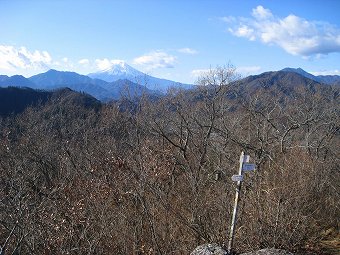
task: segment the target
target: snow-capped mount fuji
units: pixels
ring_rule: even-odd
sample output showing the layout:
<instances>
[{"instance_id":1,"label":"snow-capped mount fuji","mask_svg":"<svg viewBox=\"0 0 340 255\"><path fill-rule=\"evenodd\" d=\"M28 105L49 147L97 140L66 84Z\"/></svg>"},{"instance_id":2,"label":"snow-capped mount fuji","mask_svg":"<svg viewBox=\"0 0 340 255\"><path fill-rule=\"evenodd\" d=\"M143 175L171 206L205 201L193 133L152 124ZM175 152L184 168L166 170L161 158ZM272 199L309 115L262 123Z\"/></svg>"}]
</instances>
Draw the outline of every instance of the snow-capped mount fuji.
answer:
<instances>
[{"instance_id":1,"label":"snow-capped mount fuji","mask_svg":"<svg viewBox=\"0 0 340 255\"><path fill-rule=\"evenodd\" d=\"M159 91L165 93L168 89L173 87L176 88L180 88L189 89L193 87L193 85L181 83L169 80L154 77L146 74L132 67L123 61L111 64L111 67L105 70L94 73L87 74L89 77L102 80L109 82L113 82L119 80L128 80L146 87L149 89Z\"/></svg>"},{"instance_id":2,"label":"snow-capped mount fuji","mask_svg":"<svg viewBox=\"0 0 340 255\"><path fill-rule=\"evenodd\" d=\"M118 61L120 62L113 63L111 67L95 73L91 73L87 75L92 78L99 79L109 82L117 81L118 80L123 79L127 79L132 81L137 77L139 77L145 75L145 74L135 69L129 65L122 61Z\"/></svg>"}]
</instances>

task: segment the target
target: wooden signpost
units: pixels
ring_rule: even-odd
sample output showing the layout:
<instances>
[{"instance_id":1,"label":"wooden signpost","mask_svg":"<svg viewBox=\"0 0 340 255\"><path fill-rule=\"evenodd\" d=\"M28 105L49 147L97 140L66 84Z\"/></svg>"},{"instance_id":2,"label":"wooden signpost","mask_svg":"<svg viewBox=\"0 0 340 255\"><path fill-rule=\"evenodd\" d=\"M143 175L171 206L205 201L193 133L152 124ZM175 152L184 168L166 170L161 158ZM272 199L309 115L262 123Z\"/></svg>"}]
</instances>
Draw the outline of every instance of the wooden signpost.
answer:
<instances>
[{"instance_id":1,"label":"wooden signpost","mask_svg":"<svg viewBox=\"0 0 340 255\"><path fill-rule=\"evenodd\" d=\"M232 248L235 230L235 228L237 220L238 204L240 196L241 189L243 178L243 172L249 171L253 171L257 168L255 164L249 164L250 155L244 155L244 152L242 152L240 157L239 166L239 171L237 175L233 175L232 178L233 181L237 182L236 193L235 197L234 206L231 224L230 229L229 239L228 246L228 252L230 255Z\"/></svg>"}]
</instances>

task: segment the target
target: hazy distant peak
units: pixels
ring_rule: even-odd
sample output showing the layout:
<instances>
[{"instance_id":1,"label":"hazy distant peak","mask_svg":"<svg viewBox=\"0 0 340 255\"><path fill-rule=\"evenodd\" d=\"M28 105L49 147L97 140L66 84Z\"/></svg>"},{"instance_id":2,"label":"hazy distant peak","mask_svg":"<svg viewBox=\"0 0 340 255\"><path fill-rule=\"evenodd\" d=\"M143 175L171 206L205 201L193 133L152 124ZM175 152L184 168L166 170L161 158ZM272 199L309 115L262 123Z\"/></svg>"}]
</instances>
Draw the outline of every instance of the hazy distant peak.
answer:
<instances>
[{"instance_id":1,"label":"hazy distant peak","mask_svg":"<svg viewBox=\"0 0 340 255\"><path fill-rule=\"evenodd\" d=\"M295 68L287 67L281 70L282 71L292 72L299 73L301 74L302 73L307 73L306 71L299 67L297 68Z\"/></svg>"},{"instance_id":2,"label":"hazy distant peak","mask_svg":"<svg viewBox=\"0 0 340 255\"><path fill-rule=\"evenodd\" d=\"M126 69L128 65L123 61L119 60L115 61L109 66L109 67L102 70L100 71L105 72L106 72L110 71L114 69L122 69L122 70Z\"/></svg>"},{"instance_id":3,"label":"hazy distant peak","mask_svg":"<svg viewBox=\"0 0 340 255\"><path fill-rule=\"evenodd\" d=\"M77 73L70 71L61 71L54 69L50 69L44 73L47 74L77 74ZM30 77L36 76L34 75Z\"/></svg>"}]
</instances>

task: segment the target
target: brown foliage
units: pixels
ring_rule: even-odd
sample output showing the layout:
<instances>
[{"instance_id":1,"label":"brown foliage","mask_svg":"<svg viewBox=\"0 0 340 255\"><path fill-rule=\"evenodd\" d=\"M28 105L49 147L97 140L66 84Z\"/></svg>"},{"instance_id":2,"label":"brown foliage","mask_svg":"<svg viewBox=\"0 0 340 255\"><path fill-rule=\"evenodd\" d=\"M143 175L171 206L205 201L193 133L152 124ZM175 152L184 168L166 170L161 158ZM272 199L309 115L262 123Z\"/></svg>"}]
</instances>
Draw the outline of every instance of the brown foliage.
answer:
<instances>
[{"instance_id":1,"label":"brown foliage","mask_svg":"<svg viewBox=\"0 0 340 255\"><path fill-rule=\"evenodd\" d=\"M258 170L254 173L247 173L243 188L235 246L238 251L246 251L266 247L273 247L297 250L312 242L317 242L321 230L331 227L339 227L339 136L339 109L335 99L323 93L297 89L295 98L274 97L269 88L247 96L242 95L233 81L233 69L219 69L201 80L204 84L197 90L189 92L175 91L157 102L141 100L135 112L122 112L114 105L104 107L96 112L80 107L48 104L40 109L30 109L16 119L1 120L0 159L0 244L7 242L4 254L136 254L189 254L197 245L207 242L226 243L234 196L234 184L229 178L237 171L239 153L244 150L257 162Z\"/></svg>"}]
</instances>

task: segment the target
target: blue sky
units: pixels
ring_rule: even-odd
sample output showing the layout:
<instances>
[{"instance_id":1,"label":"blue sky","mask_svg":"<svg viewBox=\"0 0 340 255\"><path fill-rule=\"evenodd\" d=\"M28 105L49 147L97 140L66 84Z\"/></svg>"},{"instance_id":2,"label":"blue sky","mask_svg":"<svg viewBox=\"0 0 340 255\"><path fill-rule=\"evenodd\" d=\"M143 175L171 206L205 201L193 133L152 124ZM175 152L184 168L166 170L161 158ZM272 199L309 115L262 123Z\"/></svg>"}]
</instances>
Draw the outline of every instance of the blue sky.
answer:
<instances>
[{"instance_id":1,"label":"blue sky","mask_svg":"<svg viewBox=\"0 0 340 255\"><path fill-rule=\"evenodd\" d=\"M85 74L102 70L119 61L124 61L139 70L155 76L182 82L194 83L200 73L205 70L230 63L236 67L241 74L248 75L273 70L279 70L285 67L300 67L315 74L340 74L340 1L334 0L255 1L209 0L96 0L29 0L0 0L0 74L21 74L27 77L51 69L74 71Z\"/></svg>"}]
</instances>

